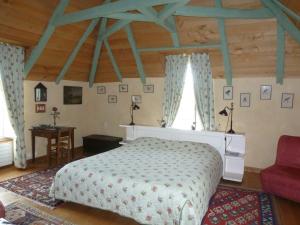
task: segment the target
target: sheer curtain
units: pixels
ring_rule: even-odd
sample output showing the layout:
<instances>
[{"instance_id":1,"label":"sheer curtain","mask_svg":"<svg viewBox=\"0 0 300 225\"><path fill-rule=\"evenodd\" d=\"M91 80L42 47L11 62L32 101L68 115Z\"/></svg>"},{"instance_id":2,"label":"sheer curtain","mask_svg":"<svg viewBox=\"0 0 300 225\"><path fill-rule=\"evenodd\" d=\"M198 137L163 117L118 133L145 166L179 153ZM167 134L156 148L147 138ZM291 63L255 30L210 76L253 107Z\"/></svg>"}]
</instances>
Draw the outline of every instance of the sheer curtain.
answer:
<instances>
[{"instance_id":1,"label":"sheer curtain","mask_svg":"<svg viewBox=\"0 0 300 225\"><path fill-rule=\"evenodd\" d=\"M24 60L24 49L22 48L4 44L0 44L0 74L6 102L7 109L10 121L16 136L14 156L14 163L16 167L21 168L26 168L26 150L25 145L24 124L25 126L24 117L24 99L23 82Z\"/></svg>"},{"instance_id":2,"label":"sheer curtain","mask_svg":"<svg viewBox=\"0 0 300 225\"><path fill-rule=\"evenodd\" d=\"M184 85L185 75L186 70L188 61L188 56L182 55L171 55L166 57L166 67L165 71L166 75L164 87L163 113L163 119L166 123L167 128L168 127L172 126L176 116L180 103L183 89Z\"/></svg>"},{"instance_id":3,"label":"sheer curtain","mask_svg":"<svg viewBox=\"0 0 300 225\"><path fill-rule=\"evenodd\" d=\"M214 102L213 87L212 75L209 56L205 53L201 54L192 54L191 59L191 65L194 81L194 88L197 108L203 125L204 130L215 130Z\"/></svg>"}]
</instances>

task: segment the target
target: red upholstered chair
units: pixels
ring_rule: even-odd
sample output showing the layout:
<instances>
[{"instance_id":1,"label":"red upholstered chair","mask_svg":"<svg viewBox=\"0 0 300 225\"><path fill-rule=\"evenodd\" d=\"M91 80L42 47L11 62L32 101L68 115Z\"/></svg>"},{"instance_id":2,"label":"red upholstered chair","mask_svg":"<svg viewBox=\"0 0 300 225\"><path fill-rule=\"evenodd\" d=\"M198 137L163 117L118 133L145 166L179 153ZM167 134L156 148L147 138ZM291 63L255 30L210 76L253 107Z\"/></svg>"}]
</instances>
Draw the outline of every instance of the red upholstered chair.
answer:
<instances>
[{"instance_id":1,"label":"red upholstered chair","mask_svg":"<svg viewBox=\"0 0 300 225\"><path fill-rule=\"evenodd\" d=\"M276 161L274 165L265 169L261 173L261 178L263 189L266 192L276 195L298 202L300 202L300 137L290 136L285 135L280 137L277 148L277 152Z\"/></svg>"},{"instance_id":2,"label":"red upholstered chair","mask_svg":"<svg viewBox=\"0 0 300 225\"><path fill-rule=\"evenodd\" d=\"M5 208L0 200L0 218L4 218L5 216Z\"/></svg>"}]
</instances>

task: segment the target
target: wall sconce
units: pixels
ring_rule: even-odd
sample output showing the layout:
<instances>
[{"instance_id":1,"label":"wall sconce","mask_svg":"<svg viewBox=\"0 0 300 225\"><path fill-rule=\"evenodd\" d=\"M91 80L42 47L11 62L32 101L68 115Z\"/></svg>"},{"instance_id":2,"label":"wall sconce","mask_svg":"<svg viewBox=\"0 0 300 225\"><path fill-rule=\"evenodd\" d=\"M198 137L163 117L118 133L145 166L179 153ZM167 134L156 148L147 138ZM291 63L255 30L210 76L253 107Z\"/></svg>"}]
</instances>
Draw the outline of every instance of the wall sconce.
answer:
<instances>
[{"instance_id":1,"label":"wall sconce","mask_svg":"<svg viewBox=\"0 0 300 225\"><path fill-rule=\"evenodd\" d=\"M233 113L233 101L231 104L231 107L225 106L225 108L219 112L219 114L224 116L228 116L228 120L230 115L230 130L226 132L226 130L224 131L227 133L233 134L236 132L232 129L233 123L232 117ZM226 129L227 129L228 122L227 121Z\"/></svg>"}]
</instances>

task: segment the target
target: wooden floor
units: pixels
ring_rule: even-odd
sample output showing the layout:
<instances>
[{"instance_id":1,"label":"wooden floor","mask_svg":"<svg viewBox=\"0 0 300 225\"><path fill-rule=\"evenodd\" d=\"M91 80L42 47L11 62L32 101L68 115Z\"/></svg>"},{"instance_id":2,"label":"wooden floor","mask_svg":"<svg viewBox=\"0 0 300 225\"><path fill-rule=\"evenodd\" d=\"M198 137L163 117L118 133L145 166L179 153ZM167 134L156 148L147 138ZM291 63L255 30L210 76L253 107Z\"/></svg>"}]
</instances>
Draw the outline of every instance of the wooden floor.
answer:
<instances>
[{"instance_id":1,"label":"wooden floor","mask_svg":"<svg viewBox=\"0 0 300 225\"><path fill-rule=\"evenodd\" d=\"M40 209L48 213L64 219L79 225L136 225L139 224L132 220L113 213L72 203L66 203L53 210L45 208L21 197L17 197L7 191L0 190L0 199L3 203L5 205L18 201ZM291 201L275 197L275 204L277 213L282 225L300 225L300 204ZM46 164L44 160L40 160L33 164L30 164L27 170L20 170L16 169L12 166L0 169L0 181L19 176L38 170L46 168ZM260 190L261 186L258 173L254 173L246 172L244 179L242 184L237 184L233 182L222 182L227 184Z\"/></svg>"}]
</instances>

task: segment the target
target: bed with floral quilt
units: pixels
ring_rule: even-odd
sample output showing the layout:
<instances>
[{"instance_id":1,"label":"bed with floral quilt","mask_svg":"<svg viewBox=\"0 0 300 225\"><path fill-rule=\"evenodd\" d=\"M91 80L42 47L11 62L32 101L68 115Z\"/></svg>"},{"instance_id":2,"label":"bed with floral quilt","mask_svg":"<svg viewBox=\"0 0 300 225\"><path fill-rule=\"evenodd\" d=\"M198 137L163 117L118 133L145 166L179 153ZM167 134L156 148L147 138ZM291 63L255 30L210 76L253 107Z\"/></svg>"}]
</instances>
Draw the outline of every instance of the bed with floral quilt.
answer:
<instances>
[{"instance_id":1,"label":"bed with floral quilt","mask_svg":"<svg viewBox=\"0 0 300 225\"><path fill-rule=\"evenodd\" d=\"M50 193L54 198L77 203L114 212L134 219L141 224L170 225L199 225L208 208L209 200L216 190L222 175L222 159L218 151L208 144L180 141L174 141L143 137L116 149L90 157L69 163L57 172L52 185Z\"/></svg>"}]
</instances>

